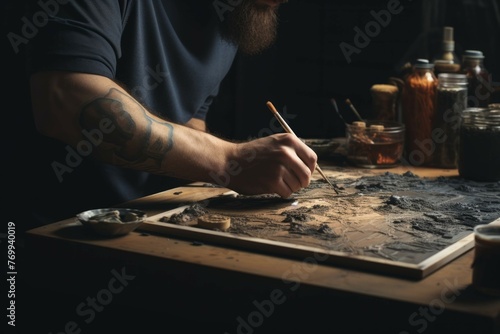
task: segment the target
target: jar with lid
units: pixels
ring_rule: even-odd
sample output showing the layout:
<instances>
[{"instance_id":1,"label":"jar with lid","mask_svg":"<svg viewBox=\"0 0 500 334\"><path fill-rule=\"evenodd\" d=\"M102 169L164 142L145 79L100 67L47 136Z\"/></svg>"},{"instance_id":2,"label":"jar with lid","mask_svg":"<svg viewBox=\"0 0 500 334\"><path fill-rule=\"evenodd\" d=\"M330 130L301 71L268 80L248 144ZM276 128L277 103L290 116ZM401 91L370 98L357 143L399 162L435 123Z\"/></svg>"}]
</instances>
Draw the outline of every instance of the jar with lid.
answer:
<instances>
[{"instance_id":1,"label":"jar with lid","mask_svg":"<svg viewBox=\"0 0 500 334\"><path fill-rule=\"evenodd\" d=\"M486 295L500 297L500 267L499 263L500 255L500 226L492 224L482 224L474 226L474 259L472 265L473 270L472 277L472 287L481 294Z\"/></svg>"},{"instance_id":2,"label":"jar with lid","mask_svg":"<svg viewBox=\"0 0 500 334\"><path fill-rule=\"evenodd\" d=\"M402 94L401 104L402 118L406 131L404 158L412 165L429 165L432 159L432 131L433 121L435 117L435 102L438 80L434 73L434 65L426 59L418 59L412 67L412 71L406 76Z\"/></svg>"},{"instance_id":3,"label":"jar with lid","mask_svg":"<svg viewBox=\"0 0 500 334\"><path fill-rule=\"evenodd\" d=\"M461 114L467 106L467 78L465 74L445 73L438 74L438 85L436 95L436 111L433 123L433 139L435 147L432 157L432 161L431 165L438 168L448 168L455 169L458 165L458 145Z\"/></svg>"},{"instance_id":4,"label":"jar with lid","mask_svg":"<svg viewBox=\"0 0 500 334\"><path fill-rule=\"evenodd\" d=\"M467 108L463 112L460 129L458 170L461 177L477 181L500 181L500 109L478 108Z\"/></svg>"},{"instance_id":5,"label":"jar with lid","mask_svg":"<svg viewBox=\"0 0 500 334\"><path fill-rule=\"evenodd\" d=\"M398 101L399 89L396 85L388 84L373 84L370 89L370 93L372 101L372 107L375 119L379 120L394 121L398 121Z\"/></svg>"},{"instance_id":6,"label":"jar with lid","mask_svg":"<svg viewBox=\"0 0 500 334\"><path fill-rule=\"evenodd\" d=\"M491 99L491 94L493 90L489 71L484 67L484 56L482 52L477 50L466 50L463 55L462 60L462 73L466 75L468 79L468 107L480 107L484 108L487 107Z\"/></svg>"}]
</instances>

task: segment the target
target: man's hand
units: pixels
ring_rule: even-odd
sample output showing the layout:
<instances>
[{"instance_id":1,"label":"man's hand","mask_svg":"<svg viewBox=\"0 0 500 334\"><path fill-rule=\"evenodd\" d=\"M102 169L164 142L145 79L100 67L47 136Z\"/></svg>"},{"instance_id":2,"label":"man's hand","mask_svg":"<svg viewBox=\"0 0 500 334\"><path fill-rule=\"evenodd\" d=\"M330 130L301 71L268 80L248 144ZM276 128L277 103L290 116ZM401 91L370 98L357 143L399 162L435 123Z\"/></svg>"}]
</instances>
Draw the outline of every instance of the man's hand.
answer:
<instances>
[{"instance_id":1,"label":"man's hand","mask_svg":"<svg viewBox=\"0 0 500 334\"><path fill-rule=\"evenodd\" d=\"M246 195L270 193L275 193L286 199L293 193L309 185L317 160L317 154L299 139L291 134L277 134L237 145L236 153L232 160L230 160L226 169L226 176L227 187Z\"/></svg>"}]
</instances>

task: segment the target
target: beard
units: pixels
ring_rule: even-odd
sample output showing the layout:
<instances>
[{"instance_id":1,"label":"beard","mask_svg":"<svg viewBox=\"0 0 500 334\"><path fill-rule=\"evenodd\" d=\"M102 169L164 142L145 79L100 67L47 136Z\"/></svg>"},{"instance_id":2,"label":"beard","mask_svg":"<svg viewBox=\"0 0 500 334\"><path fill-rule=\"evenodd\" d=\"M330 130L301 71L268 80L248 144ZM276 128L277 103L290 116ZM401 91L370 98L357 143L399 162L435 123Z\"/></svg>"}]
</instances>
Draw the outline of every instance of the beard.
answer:
<instances>
[{"instance_id":1,"label":"beard","mask_svg":"<svg viewBox=\"0 0 500 334\"><path fill-rule=\"evenodd\" d=\"M232 12L228 13L227 18L223 23L223 33L226 39L238 45L240 51L246 54L251 55L259 54L271 46L275 42L277 34L278 20L277 10L278 6L274 7L256 4L254 0L243 0L240 4L234 8Z\"/></svg>"}]
</instances>

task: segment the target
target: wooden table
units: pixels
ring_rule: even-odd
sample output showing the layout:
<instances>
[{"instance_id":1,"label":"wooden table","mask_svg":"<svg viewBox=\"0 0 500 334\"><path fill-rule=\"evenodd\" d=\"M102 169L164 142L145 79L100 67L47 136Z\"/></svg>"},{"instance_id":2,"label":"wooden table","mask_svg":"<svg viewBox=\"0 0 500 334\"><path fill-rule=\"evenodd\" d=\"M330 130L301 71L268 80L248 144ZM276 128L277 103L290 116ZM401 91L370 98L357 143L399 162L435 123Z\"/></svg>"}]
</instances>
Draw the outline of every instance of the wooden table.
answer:
<instances>
[{"instance_id":1,"label":"wooden table","mask_svg":"<svg viewBox=\"0 0 500 334\"><path fill-rule=\"evenodd\" d=\"M134 232L126 236L112 239L99 238L84 232L72 217L63 221L28 231L26 242L26 284L40 300L51 300L51 310L45 310L44 302L28 308L35 318L50 320L44 330L67 333L95 333L104 328L122 326L124 331L148 333L147 328L157 326L172 330L174 324L184 325L185 331L194 330L210 333L364 333L373 331L383 333L500 333L500 298L481 296L471 288L473 250L468 252L422 280L416 281L364 272L322 264L311 258L299 260L170 237ZM228 189L212 188L195 183L186 187L170 190L133 201L124 205L145 210L151 216L191 201L198 201L223 193ZM402 166L387 171L401 173L409 170L420 176L456 176L457 170L437 170ZM326 174L342 175L338 169L321 164ZM353 168L348 175L357 173ZM372 170L379 174L385 170Z\"/></svg>"}]
</instances>

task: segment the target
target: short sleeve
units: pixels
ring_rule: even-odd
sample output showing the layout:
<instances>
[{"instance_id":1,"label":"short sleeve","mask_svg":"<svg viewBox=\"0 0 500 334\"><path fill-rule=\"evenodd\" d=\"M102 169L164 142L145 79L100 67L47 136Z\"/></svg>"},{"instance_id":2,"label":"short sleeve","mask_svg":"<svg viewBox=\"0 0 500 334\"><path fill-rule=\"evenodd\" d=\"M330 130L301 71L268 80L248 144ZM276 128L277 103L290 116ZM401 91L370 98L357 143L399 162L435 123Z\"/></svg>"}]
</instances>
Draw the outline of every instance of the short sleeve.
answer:
<instances>
[{"instance_id":1,"label":"short sleeve","mask_svg":"<svg viewBox=\"0 0 500 334\"><path fill-rule=\"evenodd\" d=\"M114 0L102 0L96 1L82 0L74 1L69 0L53 10L45 25L41 25L36 34L28 42L26 46L27 66L28 74L43 70L51 70L74 71L103 75L111 78L115 76L117 60L121 55L120 43L125 16L126 1ZM40 7L35 6L30 17L44 16L40 12Z\"/></svg>"}]
</instances>

